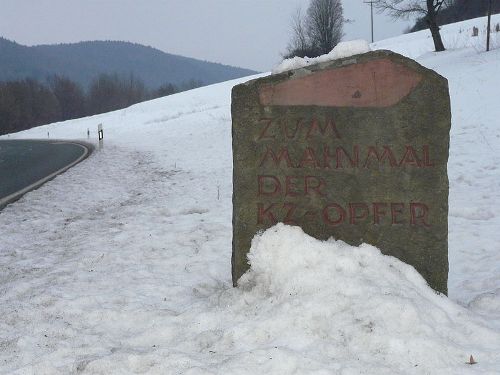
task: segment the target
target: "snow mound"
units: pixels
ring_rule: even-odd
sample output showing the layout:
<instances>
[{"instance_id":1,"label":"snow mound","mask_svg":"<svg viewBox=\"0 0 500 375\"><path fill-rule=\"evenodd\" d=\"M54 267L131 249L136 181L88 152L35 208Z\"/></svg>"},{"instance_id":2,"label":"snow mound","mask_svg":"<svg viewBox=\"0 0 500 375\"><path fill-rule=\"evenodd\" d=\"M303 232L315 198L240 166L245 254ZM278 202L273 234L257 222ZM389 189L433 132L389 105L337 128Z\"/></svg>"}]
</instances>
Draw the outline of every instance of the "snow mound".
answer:
<instances>
[{"instance_id":1,"label":"snow mound","mask_svg":"<svg viewBox=\"0 0 500 375\"><path fill-rule=\"evenodd\" d=\"M333 292L339 296L359 296L372 289L383 292L389 291L398 295L407 295L407 290L401 289L401 285L413 290L418 289L419 293L434 297L436 293L429 288L423 278L410 266L392 257L382 255L378 249L366 243L356 248L341 241L331 240L323 242L305 234L300 227L293 227L279 224L254 238L248 258L252 269L245 275L244 284L253 283L273 294L308 294L320 290L324 284L333 284L327 286L325 292Z\"/></svg>"},{"instance_id":2,"label":"snow mound","mask_svg":"<svg viewBox=\"0 0 500 375\"><path fill-rule=\"evenodd\" d=\"M299 228L279 224L254 238L249 256L251 268L240 280L240 285L246 292L244 299L251 318L247 324L257 332L266 327L270 345L282 345L305 356L307 352L323 352L319 356L344 365L328 366L331 370L351 369L351 373L371 367L378 374L411 373L440 373L445 369L451 373L461 373L467 369L465 363L471 354L482 363L481 371L494 366L500 357L491 349L498 346L500 335L482 325L470 312L433 291L414 268L392 257L382 255L377 248L364 244L359 247L353 247L341 241L319 241L307 235Z\"/></svg>"},{"instance_id":3,"label":"snow mound","mask_svg":"<svg viewBox=\"0 0 500 375\"><path fill-rule=\"evenodd\" d=\"M352 40L354 41L341 42L334 47L330 53L313 58L306 57L302 58L298 57L294 57L290 59L286 59L276 67L273 69L272 73L275 74L281 73L286 71L301 68L307 66L330 61L355 55L365 53L371 51L369 43L364 40Z\"/></svg>"}]
</instances>

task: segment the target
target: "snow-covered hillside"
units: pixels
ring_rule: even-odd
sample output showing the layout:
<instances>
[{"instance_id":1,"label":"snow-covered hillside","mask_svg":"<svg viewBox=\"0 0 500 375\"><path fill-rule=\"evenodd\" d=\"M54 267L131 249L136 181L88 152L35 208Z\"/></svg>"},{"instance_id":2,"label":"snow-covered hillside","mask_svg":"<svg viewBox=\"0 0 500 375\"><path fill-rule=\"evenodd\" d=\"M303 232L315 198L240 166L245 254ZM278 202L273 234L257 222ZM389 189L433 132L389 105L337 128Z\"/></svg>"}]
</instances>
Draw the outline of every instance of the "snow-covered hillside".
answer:
<instances>
[{"instance_id":1,"label":"snow-covered hillside","mask_svg":"<svg viewBox=\"0 0 500 375\"><path fill-rule=\"evenodd\" d=\"M452 103L452 124L449 168L450 186L449 255L450 259L449 298L435 294L412 268L366 245L356 248L335 241L319 242L303 234L300 229L278 225L254 240L251 255L252 270L244 276L241 288L232 289L230 276L232 174L230 96L232 86L247 79L223 83L136 105L124 110L83 119L44 126L9 136L13 138L50 138L85 139L88 127L95 143L98 123L104 124L105 146L84 162L0 211L0 373L19 374L263 374L500 374L500 132L500 34L492 40L497 49L485 54L479 47L479 38L472 38L472 25L484 29L485 18L443 27L448 51L434 54L427 31L375 43L372 48L392 49L414 58L448 78ZM478 364L466 364L471 354Z\"/></svg>"}]
</instances>

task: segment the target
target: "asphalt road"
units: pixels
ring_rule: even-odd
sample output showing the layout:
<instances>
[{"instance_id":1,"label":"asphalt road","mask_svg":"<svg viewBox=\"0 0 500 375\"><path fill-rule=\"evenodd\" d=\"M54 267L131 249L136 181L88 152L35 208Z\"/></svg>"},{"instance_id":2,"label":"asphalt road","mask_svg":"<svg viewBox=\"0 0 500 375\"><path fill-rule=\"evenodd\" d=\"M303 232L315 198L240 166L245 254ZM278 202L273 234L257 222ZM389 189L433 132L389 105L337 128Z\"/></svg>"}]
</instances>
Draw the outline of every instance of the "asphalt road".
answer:
<instances>
[{"instance_id":1,"label":"asphalt road","mask_svg":"<svg viewBox=\"0 0 500 375\"><path fill-rule=\"evenodd\" d=\"M0 140L0 208L17 199L25 193L38 187L58 174L63 172L89 155L91 151L91 146L83 144L66 141L11 140Z\"/></svg>"}]
</instances>

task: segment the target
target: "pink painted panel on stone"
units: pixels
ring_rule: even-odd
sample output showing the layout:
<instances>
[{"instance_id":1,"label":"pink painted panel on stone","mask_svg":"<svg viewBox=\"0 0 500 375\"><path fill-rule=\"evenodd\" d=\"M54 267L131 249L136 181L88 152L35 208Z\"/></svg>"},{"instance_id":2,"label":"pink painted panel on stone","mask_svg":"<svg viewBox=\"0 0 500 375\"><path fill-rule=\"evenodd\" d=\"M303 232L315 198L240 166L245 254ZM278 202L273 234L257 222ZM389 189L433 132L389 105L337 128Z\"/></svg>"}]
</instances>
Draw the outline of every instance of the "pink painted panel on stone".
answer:
<instances>
[{"instance_id":1,"label":"pink painted panel on stone","mask_svg":"<svg viewBox=\"0 0 500 375\"><path fill-rule=\"evenodd\" d=\"M421 75L415 71L386 59L380 59L369 62L315 72L305 76L275 84L264 84L259 89L259 97L261 105L272 106L311 106L342 107L388 107L396 104L404 98L419 84L422 79Z\"/></svg>"}]
</instances>

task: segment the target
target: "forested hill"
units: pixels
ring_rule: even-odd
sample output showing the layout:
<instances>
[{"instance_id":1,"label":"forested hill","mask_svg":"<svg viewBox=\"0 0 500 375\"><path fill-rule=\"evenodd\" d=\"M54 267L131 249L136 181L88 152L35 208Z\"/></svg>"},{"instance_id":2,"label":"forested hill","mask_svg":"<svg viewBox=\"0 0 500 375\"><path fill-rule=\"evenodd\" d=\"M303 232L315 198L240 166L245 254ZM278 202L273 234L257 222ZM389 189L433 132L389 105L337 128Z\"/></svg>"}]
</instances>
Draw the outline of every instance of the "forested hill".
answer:
<instances>
[{"instance_id":1,"label":"forested hill","mask_svg":"<svg viewBox=\"0 0 500 375\"><path fill-rule=\"evenodd\" d=\"M27 78L32 78L42 81L55 74L66 77L79 83L84 87L88 87L92 80L101 73L116 74L126 76L133 75L151 89L158 88L161 84L169 83L180 85L190 81L200 81L206 84L216 83L253 74L253 71L166 53L154 48L128 42L106 41L91 41L72 44L42 45L30 47L24 46L0 37L0 81L17 80Z\"/></svg>"}]
</instances>

